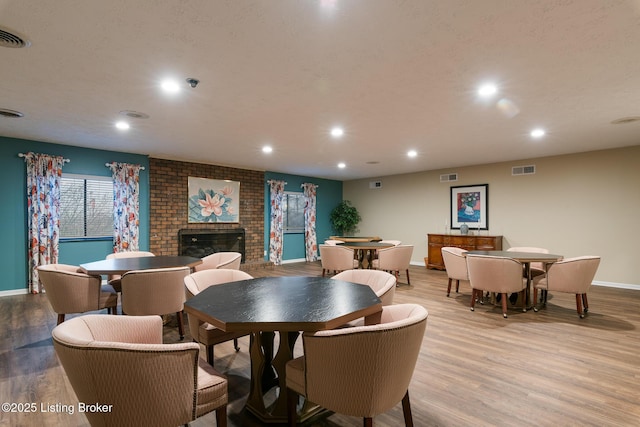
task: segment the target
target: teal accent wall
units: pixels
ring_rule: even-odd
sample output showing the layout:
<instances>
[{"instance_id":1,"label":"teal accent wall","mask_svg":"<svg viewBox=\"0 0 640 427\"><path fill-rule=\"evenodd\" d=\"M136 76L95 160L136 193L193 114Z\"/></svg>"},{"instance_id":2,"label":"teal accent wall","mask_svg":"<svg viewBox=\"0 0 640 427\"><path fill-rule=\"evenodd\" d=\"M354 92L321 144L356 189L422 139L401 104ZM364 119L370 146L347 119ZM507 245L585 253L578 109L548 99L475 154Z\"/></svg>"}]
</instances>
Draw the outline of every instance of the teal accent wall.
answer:
<instances>
[{"instance_id":1,"label":"teal accent wall","mask_svg":"<svg viewBox=\"0 0 640 427\"><path fill-rule=\"evenodd\" d=\"M269 246L270 224L270 193L268 180L283 180L287 183L285 187L285 191L297 192L302 192L301 184L306 183L312 183L318 185L317 191L316 208L316 233L318 245L325 241L333 232L329 218L331 210L342 201L343 193L343 183L339 181L285 174L273 172L265 172L265 250L267 254L265 260L269 259L268 254ZM283 254L283 261L290 260L305 259L305 252L304 233L299 233L291 234L287 233L284 235Z\"/></svg>"},{"instance_id":2,"label":"teal accent wall","mask_svg":"<svg viewBox=\"0 0 640 427\"><path fill-rule=\"evenodd\" d=\"M35 152L61 156L71 160L63 166L63 173L69 173L102 176L111 176L111 170L104 165L113 161L143 165L146 169L140 173L140 250L149 250L149 164L148 157L144 155L99 150L4 137L0 137L0 181L3 185L3 196L5 200L0 206L0 223L3 229L0 251L0 271L3 271L3 278L0 282L0 292L22 290L28 289L27 276L27 220L26 197L26 171L24 159L19 157L17 153ZM86 241L60 242L59 262L74 265L102 259L112 251L112 240L93 240Z\"/></svg>"}]
</instances>

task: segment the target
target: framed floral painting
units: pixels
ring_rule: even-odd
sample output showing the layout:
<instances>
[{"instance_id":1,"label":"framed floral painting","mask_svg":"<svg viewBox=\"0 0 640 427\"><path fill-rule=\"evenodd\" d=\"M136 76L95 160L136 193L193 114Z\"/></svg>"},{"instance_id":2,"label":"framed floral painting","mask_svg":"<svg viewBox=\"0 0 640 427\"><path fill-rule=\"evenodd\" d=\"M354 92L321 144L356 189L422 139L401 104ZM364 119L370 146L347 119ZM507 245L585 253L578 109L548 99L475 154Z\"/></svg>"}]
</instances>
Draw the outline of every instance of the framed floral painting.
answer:
<instances>
[{"instance_id":1,"label":"framed floral painting","mask_svg":"<svg viewBox=\"0 0 640 427\"><path fill-rule=\"evenodd\" d=\"M221 180L193 177L188 177L188 223L239 223L239 195L240 183L235 181L225 180Z\"/></svg>"},{"instance_id":2,"label":"framed floral painting","mask_svg":"<svg viewBox=\"0 0 640 427\"><path fill-rule=\"evenodd\" d=\"M461 224L466 224L470 230L488 230L488 184L465 186L459 186L451 187L451 229L460 229Z\"/></svg>"}]
</instances>

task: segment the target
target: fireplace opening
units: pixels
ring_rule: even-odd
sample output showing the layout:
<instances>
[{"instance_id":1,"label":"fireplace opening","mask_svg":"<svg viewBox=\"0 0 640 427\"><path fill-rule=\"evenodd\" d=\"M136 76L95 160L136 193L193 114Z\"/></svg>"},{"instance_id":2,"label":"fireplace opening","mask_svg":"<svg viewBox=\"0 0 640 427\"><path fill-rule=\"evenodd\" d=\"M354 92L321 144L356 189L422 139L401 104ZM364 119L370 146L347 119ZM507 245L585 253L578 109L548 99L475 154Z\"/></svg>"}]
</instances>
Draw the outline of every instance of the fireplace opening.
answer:
<instances>
[{"instance_id":1,"label":"fireplace opening","mask_svg":"<svg viewBox=\"0 0 640 427\"><path fill-rule=\"evenodd\" d=\"M238 252L242 254L241 262L245 263L245 231L243 228L233 229L218 230L204 229L200 230L194 229L187 229L179 230L179 255L190 256L200 258L218 252Z\"/></svg>"}]
</instances>

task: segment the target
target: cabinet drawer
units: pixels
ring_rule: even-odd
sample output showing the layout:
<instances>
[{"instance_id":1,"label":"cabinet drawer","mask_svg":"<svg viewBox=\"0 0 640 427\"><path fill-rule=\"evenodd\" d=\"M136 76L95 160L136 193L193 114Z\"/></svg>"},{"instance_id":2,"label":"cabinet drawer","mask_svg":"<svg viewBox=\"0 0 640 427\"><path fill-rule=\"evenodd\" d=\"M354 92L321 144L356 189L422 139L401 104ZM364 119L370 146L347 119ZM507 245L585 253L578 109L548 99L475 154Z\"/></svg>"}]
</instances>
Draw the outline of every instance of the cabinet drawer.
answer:
<instances>
[{"instance_id":1,"label":"cabinet drawer","mask_svg":"<svg viewBox=\"0 0 640 427\"><path fill-rule=\"evenodd\" d=\"M436 243L440 244L444 242L445 235L438 235L430 234L426 237L428 237L428 243Z\"/></svg>"}]
</instances>

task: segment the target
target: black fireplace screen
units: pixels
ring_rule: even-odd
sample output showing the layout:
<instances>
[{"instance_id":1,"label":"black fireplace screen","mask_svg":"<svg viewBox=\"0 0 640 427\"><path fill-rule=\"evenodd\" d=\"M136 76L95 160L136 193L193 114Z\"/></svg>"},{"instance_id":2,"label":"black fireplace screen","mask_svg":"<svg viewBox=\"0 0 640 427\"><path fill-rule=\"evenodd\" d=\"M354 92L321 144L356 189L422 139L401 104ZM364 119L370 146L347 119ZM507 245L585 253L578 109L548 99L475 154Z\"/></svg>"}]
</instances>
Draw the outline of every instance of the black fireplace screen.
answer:
<instances>
[{"instance_id":1,"label":"black fireplace screen","mask_svg":"<svg viewBox=\"0 0 640 427\"><path fill-rule=\"evenodd\" d=\"M238 252L242 254L242 262L245 263L245 230L241 228L239 229L213 230L208 229L204 230L197 230L189 229L179 230L179 255L191 256L200 258L218 252Z\"/></svg>"}]
</instances>

